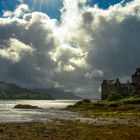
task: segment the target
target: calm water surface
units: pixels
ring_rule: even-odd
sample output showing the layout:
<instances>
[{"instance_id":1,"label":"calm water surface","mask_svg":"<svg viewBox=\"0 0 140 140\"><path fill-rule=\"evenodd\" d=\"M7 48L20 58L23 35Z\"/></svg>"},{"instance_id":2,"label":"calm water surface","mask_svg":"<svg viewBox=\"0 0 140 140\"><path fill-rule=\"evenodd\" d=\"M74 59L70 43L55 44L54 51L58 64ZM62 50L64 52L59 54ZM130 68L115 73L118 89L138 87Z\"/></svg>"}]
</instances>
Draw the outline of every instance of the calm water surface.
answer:
<instances>
[{"instance_id":1,"label":"calm water surface","mask_svg":"<svg viewBox=\"0 0 140 140\"><path fill-rule=\"evenodd\" d=\"M0 101L0 121L1 123L18 122L23 122L40 121L47 121L55 119L77 119L80 117L79 114L67 111L61 110L63 109L69 105L72 105L76 103L78 101L76 100L17 100L13 101ZM43 108L44 109L14 109L13 107L18 104L26 104L36 106Z\"/></svg>"}]
</instances>

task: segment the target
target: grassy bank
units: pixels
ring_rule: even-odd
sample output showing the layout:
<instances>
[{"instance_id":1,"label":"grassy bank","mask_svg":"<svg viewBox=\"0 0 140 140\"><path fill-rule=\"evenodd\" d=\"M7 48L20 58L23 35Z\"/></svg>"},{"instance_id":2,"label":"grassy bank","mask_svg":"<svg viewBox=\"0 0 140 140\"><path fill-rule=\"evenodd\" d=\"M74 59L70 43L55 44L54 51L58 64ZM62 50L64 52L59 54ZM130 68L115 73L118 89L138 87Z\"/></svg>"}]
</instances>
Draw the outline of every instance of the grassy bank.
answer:
<instances>
[{"instance_id":1,"label":"grassy bank","mask_svg":"<svg viewBox=\"0 0 140 140\"><path fill-rule=\"evenodd\" d=\"M66 121L62 120L64 121L55 121L47 123L32 123L12 124L1 124L0 127L0 139L3 140L51 140L121 140L138 140L140 139L140 135L139 131L140 129L140 125L135 126L131 125L130 126L126 125L118 125L120 124L112 125L99 125L84 123L82 123L78 121Z\"/></svg>"},{"instance_id":2,"label":"grassy bank","mask_svg":"<svg viewBox=\"0 0 140 140\"><path fill-rule=\"evenodd\" d=\"M79 102L72 106L68 106L67 109L71 111L82 113L89 116L99 115L106 116L124 116L128 116L135 115L140 116L140 98L138 97L131 97L123 99L116 101L106 101L92 102L89 100L84 100Z\"/></svg>"}]
</instances>

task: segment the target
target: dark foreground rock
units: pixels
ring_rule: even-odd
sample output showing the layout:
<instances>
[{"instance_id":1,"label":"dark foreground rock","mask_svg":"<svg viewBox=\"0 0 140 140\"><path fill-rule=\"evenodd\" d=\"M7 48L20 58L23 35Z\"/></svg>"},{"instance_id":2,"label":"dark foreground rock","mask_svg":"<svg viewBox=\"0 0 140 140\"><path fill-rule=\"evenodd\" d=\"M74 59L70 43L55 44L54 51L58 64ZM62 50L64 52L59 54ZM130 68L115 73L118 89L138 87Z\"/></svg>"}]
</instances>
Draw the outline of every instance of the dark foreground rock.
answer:
<instances>
[{"instance_id":1,"label":"dark foreground rock","mask_svg":"<svg viewBox=\"0 0 140 140\"><path fill-rule=\"evenodd\" d=\"M37 106L27 105L17 104L19 105L15 105L14 108L17 109L41 109L41 108Z\"/></svg>"}]
</instances>

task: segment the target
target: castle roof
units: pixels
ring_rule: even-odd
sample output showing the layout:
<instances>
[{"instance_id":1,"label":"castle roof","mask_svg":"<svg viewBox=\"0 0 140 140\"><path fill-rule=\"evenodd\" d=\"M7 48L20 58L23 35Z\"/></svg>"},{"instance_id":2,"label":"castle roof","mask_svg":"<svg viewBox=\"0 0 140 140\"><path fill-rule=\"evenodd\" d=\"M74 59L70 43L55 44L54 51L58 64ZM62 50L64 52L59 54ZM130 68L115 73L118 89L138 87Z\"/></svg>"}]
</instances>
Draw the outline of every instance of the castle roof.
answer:
<instances>
[{"instance_id":1,"label":"castle roof","mask_svg":"<svg viewBox=\"0 0 140 140\"><path fill-rule=\"evenodd\" d=\"M119 81L115 80L104 80L105 83L109 85L113 85L117 83Z\"/></svg>"},{"instance_id":2,"label":"castle roof","mask_svg":"<svg viewBox=\"0 0 140 140\"><path fill-rule=\"evenodd\" d=\"M137 68L135 74L133 75L140 75L140 68Z\"/></svg>"},{"instance_id":3,"label":"castle roof","mask_svg":"<svg viewBox=\"0 0 140 140\"><path fill-rule=\"evenodd\" d=\"M139 72L140 72L140 68L137 68L136 71Z\"/></svg>"},{"instance_id":4,"label":"castle roof","mask_svg":"<svg viewBox=\"0 0 140 140\"><path fill-rule=\"evenodd\" d=\"M116 84L116 80L107 80L107 84Z\"/></svg>"}]
</instances>

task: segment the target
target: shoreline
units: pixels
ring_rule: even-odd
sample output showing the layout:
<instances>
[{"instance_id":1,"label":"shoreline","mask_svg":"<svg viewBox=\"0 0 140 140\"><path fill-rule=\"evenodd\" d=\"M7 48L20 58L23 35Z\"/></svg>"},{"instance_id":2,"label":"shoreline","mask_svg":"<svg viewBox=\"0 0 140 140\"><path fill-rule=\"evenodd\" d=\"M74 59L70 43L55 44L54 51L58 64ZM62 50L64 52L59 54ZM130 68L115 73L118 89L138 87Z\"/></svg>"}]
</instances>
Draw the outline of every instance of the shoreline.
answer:
<instances>
[{"instance_id":1,"label":"shoreline","mask_svg":"<svg viewBox=\"0 0 140 140\"><path fill-rule=\"evenodd\" d=\"M81 101L77 103L62 110L67 111L73 112L79 115L75 116L73 116L66 118L65 117L61 119L56 116L56 118L50 118L48 121L47 117L41 120L36 120L25 122L14 122L0 123L0 140L56 140L120 140L118 139L125 140L139 140L140 138L140 132L139 134L140 126L140 117L139 113L140 105L132 105L116 103L96 103L90 102L86 100L86 103L85 101Z\"/></svg>"},{"instance_id":2,"label":"shoreline","mask_svg":"<svg viewBox=\"0 0 140 140\"><path fill-rule=\"evenodd\" d=\"M83 114L79 114L79 119L78 117L76 118L67 118L63 119L57 118L47 119L47 118L43 120L39 120L23 121L19 121L15 122L17 121L9 122L0 122L0 125L5 125L18 124L16 125L20 124L41 123L46 123L44 124L49 123L55 121L67 121L78 122L90 124L106 125L110 124L108 125L113 125L117 123L117 124L124 125L122 124L129 125L130 123L134 123L132 124L140 126L140 116L136 115L130 116L102 116L100 115L96 116L98 115L92 116L84 116Z\"/></svg>"}]
</instances>

